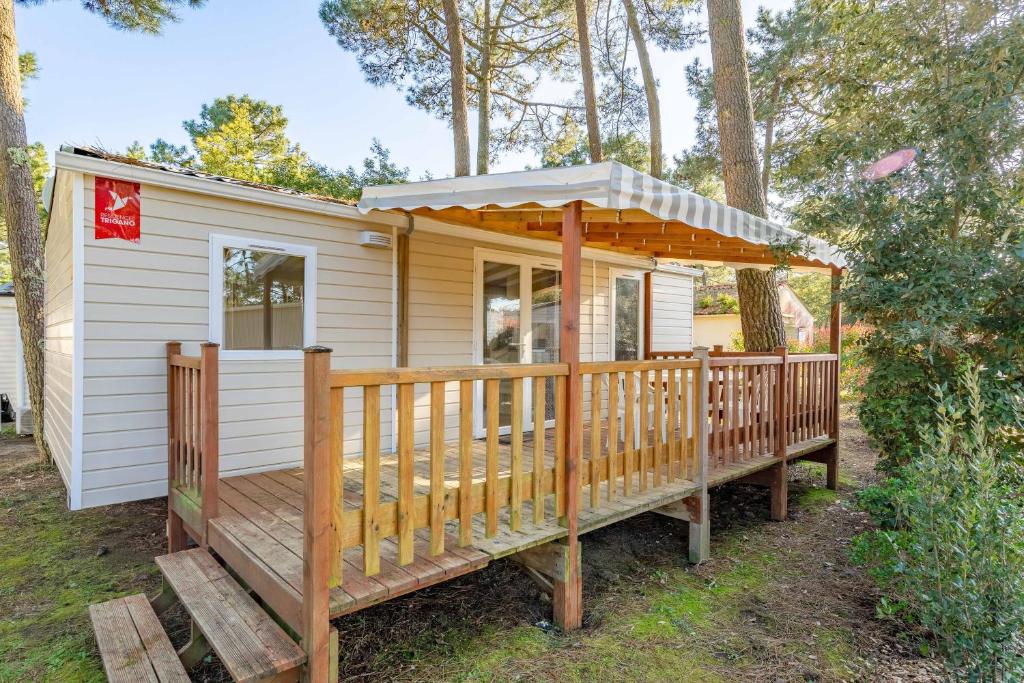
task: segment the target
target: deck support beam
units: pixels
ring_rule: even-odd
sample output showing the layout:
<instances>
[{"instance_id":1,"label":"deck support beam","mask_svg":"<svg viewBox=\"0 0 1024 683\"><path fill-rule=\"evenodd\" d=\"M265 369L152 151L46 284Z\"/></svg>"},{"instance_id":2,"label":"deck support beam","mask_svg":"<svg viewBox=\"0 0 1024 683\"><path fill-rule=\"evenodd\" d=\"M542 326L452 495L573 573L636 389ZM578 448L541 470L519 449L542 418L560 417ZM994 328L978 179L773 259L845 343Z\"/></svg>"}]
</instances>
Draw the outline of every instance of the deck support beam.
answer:
<instances>
[{"instance_id":1,"label":"deck support beam","mask_svg":"<svg viewBox=\"0 0 1024 683\"><path fill-rule=\"evenodd\" d=\"M578 523L582 450L582 378L580 374L580 317L581 295L582 202L578 200L564 206L562 210L562 250L561 259L562 285L560 315L560 361L568 366L565 394L566 422L563 431L563 446L566 459L565 493L566 511L564 522L568 532L565 542L566 569L563 575L553 583L554 622L566 632L582 627L582 577L581 556L578 535Z\"/></svg>"},{"instance_id":2,"label":"deck support beam","mask_svg":"<svg viewBox=\"0 0 1024 683\"><path fill-rule=\"evenodd\" d=\"M707 347L695 347L693 357L700 361L697 403L697 415L701 416L697 423L697 444L698 452L696 477L701 486L700 493L685 499L689 518L688 551L689 562L699 564L708 560L710 556L710 500L708 492L709 454L708 436L709 428L710 401L709 392L706 388L710 386L709 352Z\"/></svg>"}]
</instances>

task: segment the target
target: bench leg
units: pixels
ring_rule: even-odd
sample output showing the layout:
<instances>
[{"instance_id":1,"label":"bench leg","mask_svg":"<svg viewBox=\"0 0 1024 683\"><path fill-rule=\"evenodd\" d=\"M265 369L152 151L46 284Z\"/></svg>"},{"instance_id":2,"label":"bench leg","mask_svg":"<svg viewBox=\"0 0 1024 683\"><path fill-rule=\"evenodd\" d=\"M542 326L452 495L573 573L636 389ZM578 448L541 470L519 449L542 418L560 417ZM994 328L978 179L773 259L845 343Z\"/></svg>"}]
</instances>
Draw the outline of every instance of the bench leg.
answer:
<instances>
[{"instance_id":1,"label":"bench leg","mask_svg":"<svg viewBox=\"0 0 1024 683\"><path fill-rule=\"evenodd\" d=\"M189 642L178 651L178 656L187 671L199 663L211 650L211 648L205 637L198 629L193 621L191 627L191 636Z\"/></svg>"},{"instance_id":2,"label":"bench leg","mask_svg":"<svg viewBox=\"0 0 1024 683\"><path fill-rule=\"evenodd\" d=\"M699 564L708 560L710 555L710 521L709 517L710 505L708 493L706 491L683 500L686 505L689 518L689 548L688 553L690 563Z\"/></svg>"},{"instance_id":3,"label":"bench leg","mask_svg":"<svg viewBox=\"0 0 1024 683\"><path fill-rule=\"evenodd\" d=\"M158 616L162 614L177 602L177 597L170 585L165 580L162 585L161 592L154 598L150 602L151 607Z\"/></svg>"}]
</instances>

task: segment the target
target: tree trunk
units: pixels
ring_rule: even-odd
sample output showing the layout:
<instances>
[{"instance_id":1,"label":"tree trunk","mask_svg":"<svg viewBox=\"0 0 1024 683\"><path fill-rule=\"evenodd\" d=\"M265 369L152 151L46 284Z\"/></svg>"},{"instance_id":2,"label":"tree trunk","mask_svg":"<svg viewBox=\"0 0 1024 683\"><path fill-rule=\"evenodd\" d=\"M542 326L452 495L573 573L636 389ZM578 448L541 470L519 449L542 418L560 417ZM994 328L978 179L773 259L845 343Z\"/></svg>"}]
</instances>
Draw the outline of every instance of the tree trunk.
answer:
<instances>
[{"instance_id":1,"label":"tree trunk","mask_svg":"<svg viewBox=\"0 0 1024 683\"><path fill-rule=\"evenodd\" d=\"M660 104L657 91L657 84L655 79L645 38L638 20L633 0L623 0L629 26L636 47L646 94L650 133L650 174L660 178L662 174L662 135L660 109Z\"/></svg>"},{"instance_id":2,"label":"tree trunk","mask_svg":"<svg viewBox=\"0 0 1024 683\"><path fill-rule=\"evenodd\" d=\"M779 97L781 92L781 79L777 79L774 83L770 102L771 109L766 118L765 127L764 153L763 157L761 181L763 194L767 198L770 182L772 157L774 140L774 130L776 115L777 113L775 109Z\"/></svg>"},{"instance_id":3,"label":"tree trunk","mask_svg":"<svg viewBox=\"0 0 1024 683\"><path fill-rule=\"evenodd\" d=\"M600 126L598 118L596 95L589 30L589 13L586 0L575 0L576 19L585 104L589 151L592 164L602 161Z\"/></svg>"},{"instance_id":4,"label":"tree trunk","mask_svg":"<svg viewBox=\"0 0 1024 683\"><path fill-rule=\"evenodd\" d=\"M759 173L757 146L740 0L708 0L709 35L712 55L714 93L716 102L724 183L728 205L763 218L767 217L766 200ZM736 272L745 349L749 351L769 351L785 343L779 299L774 272L738 267Z\"/></svg>"},{"instance_id":5,"label":"tree trunk","mask_svg":"<svg viewBox=\"0 0 1024 683\"><path fill-rule=\"evenodd\" d=\"M17 309L33 419L34 438L42 459L50 460L43 433L43 383L44 283L42 242L38 211L27 150L27 136L24 118L13 0L0 0L0 88L3 94L0 107L0 177Z\"/></svg>"},{"instance_id":6,"label":"tree trunk","mask_svg":"<svg viewBox=\"0 0 1024 683\"><path fill-rule=\"evenodd\" d=\"M456 0L442 0L448 39L450 58L452 109L452 122L454 141L455 176L470 176L470 153L466 91L466 73L464 44L461 26L461 21Z\"/></svg>"},{"instance_id":7,"label":"tree trunk","mask_svg":"<svg viewBox=\"0 0 1024 683\"><path fill-rule=\"evenodd\" d=\"M785 344L784 324L780 306L777 282L774 271L749 268L737 268L736 275L738 296L741 308L740 317L745 350L767 352Z\"/></svg>"},{"instance_id":8,"label":"tree trunk","mask_svg":"<svg viewBox=\"0 0 1024 683\"><path fill-rule=\"evenodd\" d=\"M480 43L481 47L478 104L477 175L486 175L489 170L490 120L491 50L493 41L490 11L490 0L484 0L483 7L483 29Z\"/></svg>"}]
</instances>

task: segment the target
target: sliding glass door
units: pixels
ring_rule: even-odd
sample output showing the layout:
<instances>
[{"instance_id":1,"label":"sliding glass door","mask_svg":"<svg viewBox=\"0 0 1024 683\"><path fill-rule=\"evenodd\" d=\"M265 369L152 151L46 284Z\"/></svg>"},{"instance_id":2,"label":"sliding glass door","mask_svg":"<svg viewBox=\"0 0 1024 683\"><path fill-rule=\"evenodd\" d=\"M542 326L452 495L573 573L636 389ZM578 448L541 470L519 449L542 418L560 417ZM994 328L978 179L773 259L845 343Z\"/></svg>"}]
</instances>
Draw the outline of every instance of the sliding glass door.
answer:
<instances>
[{"instance_id":1,"label":"sliding glass door","mask_svg":"<svg viewBox=\"0 0 1024 683\"><path fill-rule=\"evenodd\" d=\"M477 258L477 315L478 362L484 364L557 362L559 351L561 273L556 266L520 256L489 253ZM512 380L502 380L499 385L499 426L505 433L510 429L512 413ZM523 419L526 430L532 426L532 388L528 380L524 387ZM482 433L487 411L480 392L477 401L477 430ZM553 386L547 386L546 419L554 419Z\"/></svg>"}]
</instances>

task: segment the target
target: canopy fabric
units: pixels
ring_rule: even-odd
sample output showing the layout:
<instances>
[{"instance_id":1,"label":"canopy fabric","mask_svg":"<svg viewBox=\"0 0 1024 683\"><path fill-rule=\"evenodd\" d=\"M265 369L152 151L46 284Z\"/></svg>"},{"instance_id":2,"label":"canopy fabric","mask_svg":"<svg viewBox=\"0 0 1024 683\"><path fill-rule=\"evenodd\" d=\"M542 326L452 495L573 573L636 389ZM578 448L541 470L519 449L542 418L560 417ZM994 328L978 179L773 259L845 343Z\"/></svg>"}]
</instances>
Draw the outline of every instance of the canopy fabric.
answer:
<instances>
[{"instance_id":1,"label":"canopy fabric","mask_svg":"<svg viewBox=\"0 0 1024 683\"><path fill-rule=\"evenodd\" d=\"M829 243L725 205L612 161L582 166L551 168L496 174L460 177L364 188L358 207L361 212L393 209L409 211L420 209L442 210L456 207L470 210L491 207L509 208L523 206L559 207L577 199L598 208L617 210L640 210L662 221L672 221L760 245L788 244L797 239L804 240L803 256L827 266L844 266L844 260L836 248Z\"/></svg>"}]
</instances>

